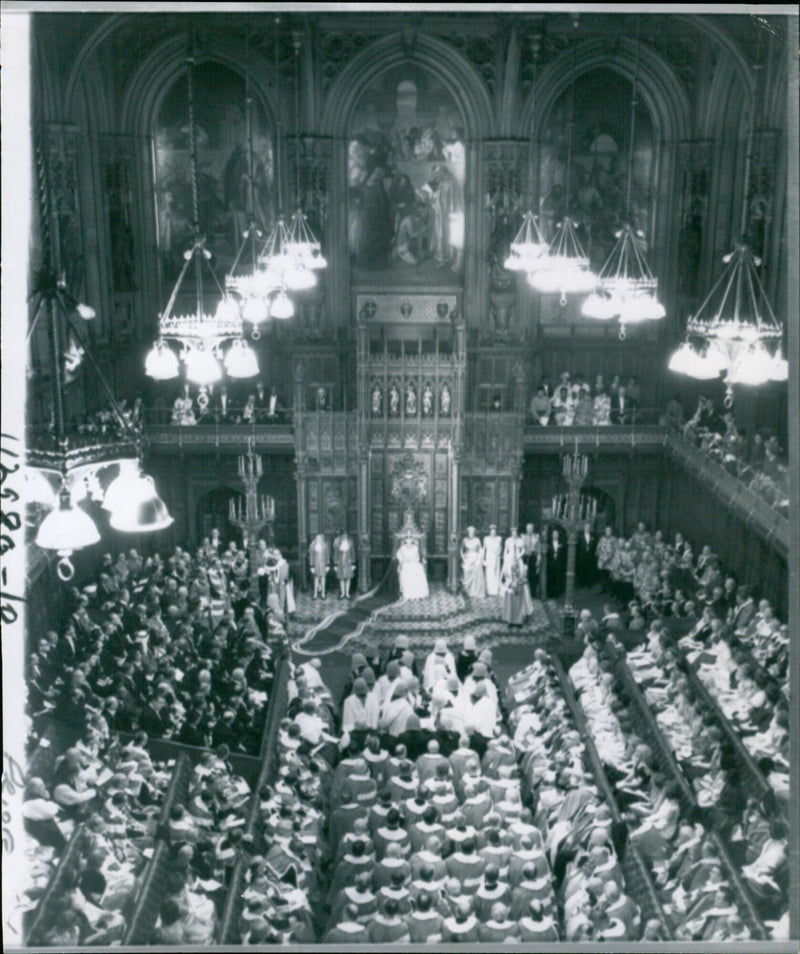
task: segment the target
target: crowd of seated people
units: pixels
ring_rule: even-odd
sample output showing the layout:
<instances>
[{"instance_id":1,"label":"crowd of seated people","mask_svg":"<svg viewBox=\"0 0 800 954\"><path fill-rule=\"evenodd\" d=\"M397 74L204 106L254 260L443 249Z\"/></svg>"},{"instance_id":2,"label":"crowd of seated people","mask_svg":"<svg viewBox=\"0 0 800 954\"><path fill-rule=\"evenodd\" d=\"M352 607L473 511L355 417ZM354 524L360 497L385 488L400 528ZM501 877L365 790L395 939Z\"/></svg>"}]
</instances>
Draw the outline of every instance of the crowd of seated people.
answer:
<instances>
[{"instance_id":1,"label":"crowd of seated people","mask_svg":"<svg viewBox=\"0 0 800 954\"><path fill-rule=\"evenodd\" d=\"M293 667L287 712L278 733L278 769L275 782L259 791L257 834L246 849L238 930L242 943L473 943L538 942L579 939L664 939L659 923L641 924L639 908L628 895L618 860L618 833L585 768L578 735L570 725L553 673L541 653L501 699L491 668L491 656L468 643L457 656L440 640L424 660L416 657L403 636L386 657L371 665L363 654L355 653L342 701L334 700L322 677L319 659Z\"/></svg>"},{"instance_id":2,"label":"crowd of seated people","mask_svg":"<svg viewBox=\"0 0 800 954\"><path fill-rule=\"evenodd\" d=\"M226 745L220 745L213 751L208 751L194 767L185 801L172 806L168 823L169 854L158 912L151 943L179 946L214 943L217 938L223 907L235 865L247 847L243 829L248 806L252 795L249 782L234 773L229 761L230 751Z\"/></svg>"},{"instance_id":3,"label":"crowd of seated people","mask_svg":"<svg viewBox=\"0 0 800 954\"><path fill-rule=\"evenodd\" d=\"M241 424L248 425L285 423L290 417L290 410L279 396L275 387L266 387L260 379L254 384L232 385L230 389L227 384L208 385L193 389L187 382L172 402L168 423L179 426L190 426L198 424ZM165 416L163 410L155 416ZM167 423L159 420L155 423Z\"/></svg>"},{"instance_id":4,"label":"crowd of seated people","mask_svg":"<svg viewBox=\"0 0 800 954\"><path fill-rule=\"evenodd\" d=\"M619 803L625 806L624 817L628 825L630 844L635 847L653 873L659 899L676 938L683 940L748 940L751 934L742 919L735 893L710 834L709 819L698 810L682 811L680 784L658 771L652 750L644 741L638 723L631 710L615 690L615 681L603 652L605 642L615 643L614 635L598 633L590 638L584 655L570 668L570 678L574 685L608 776L614 783Z\"/></svg>"},{"instance_id":5,"label":"crowd of seated people","mask_svg":"<svg viewBox=\"0 0 800 954\"><path fill-rule=\"evenodd\" d=\"M125 399L118 400L115 408L108 406L92 413L85 414L80 418L70 418L66 423L66 433L73 447L117 441L129 440L139 434L144 423L144 405L141 396L131 402ZM50 419L46 424L29 426L29 445L44 450L51 446L56 449L55 423Z\"/></svg>"},{"instance_id":6,"label":"crowd of seated people","mask_svg":"<svg viewBox=\"0 0 800 954\"><path fill-rule=\"evenodd\" d=\"M509 726L514 732L514 744L520 756L525 796L534 808L535 839L542 839L553 869L546 872L554 887L559 920L563 925L562 937L567 941L601 941L666 940L658 919L642 923L641 910L627 892L621 864L628 841L624 827L615 821L610 807L601 797L590 770L585 745L571 717L557 677L543 650L536 650L534 663L508 681Z\"/></svg>"},{"instance_id":7,"label":"crowd of seated people","mask_svg":"<svg viewBox=\"0 0 800 954\"><path fill-rule=\"evenodd\" d=\"M563 372L557 385L552 385L546 377L542 379L531 399L530 406L530 418L532 423L544 426L589 426L628 425L636 422L641 398L641 389L637 378L633 375L624 380L616 374L607 385L602 374L596 376L594 382L585 380L579 373L573 377L567 372Z\"/></svg>"},{"instance_id":8,"label":"crowd of seated people","mask_svg":"<svg viewBox=\"0 0 800 954\"><path fill-rule=\"evenodd\" d=\"M150 736L201 746L228 744L232 752L258 753L263 731L267 699L273 677L273 653L267 640L283 631L280 624L248 604L246 596L246 565L242 570L231 547L220 556L211 544L201 547L194 557L180 547L165 561L158 554L144 559L134 550L116 557L104 555L97 582L83 591L73 590L72 610L60 633L52 630L39 637L27 661L28 705L35 732L43 731L50 719L70 726L79 734L90 721L100 721L114 732L146 731Z\"/></svg>"},{"instance_id":9,"label":"crowd of seated people","mask_svg":"<svg viewBox=\"0 0 800 954\"><path fill-rule=\"evenodd\" d=\"M605 637L615 641L624 633L643 637L645 642L628 651L626 661L697 799L727 844L733 858L745 865L746 882L764 917L774 926L786 913L785 859L786 833L779 807L788 805L788 632L765 599L756 605L748 589L724 573L719 560L706 545L695 560L692 548L679 533L670 546L659 533L650 534L641 523L629 540L618 541L608 532L605 549L598 546L598 568L615 602L607 604L602 620L594 622L588 610L583 611L578 634L588 640ZM764 796L748 799L747 785L731 735L737 737L770 787ZM615 678L594 662L604 691L613 696ZM692 681L692 672L708 690L711 704ZM727 718L728 733L720 715Z\"/></svg>"},{"instance_id":10,"label":"crowd of seated people","mask_svg":"<svg viewBox=\"0 0 800 954\"><path fill-rule=\"evenodd\" d=\"M42 912L41 943L46 946L97 945L103 947L119 943L126 931L147 861L152 853L163 797L171 776L173 762L153 762L147 750L147 734L139 733L123 745L98 716L94 718L77 744L56 757L50 777L30 776L26 782L23 806L26 857L32 882L21 902L29 922L77 826L83 826L77 853L72 854L69 869L61 872L57 891L49 898L46 912Z\"/></svg>"},{"instance_id":11,"label":"crowd of seated people","mask_svg":"<svg viewBox=\"0 0 800 954\"><path fill-rule=\"evenodd\" d=\"M678 533L669 545L659 531L651 535L641 522L629 540L618 540L608 528L597 545L598 568L608 590L628 612L628 625L638 617L656 628L656 636L679 636L674 650L685 653L756 759L770 757L782 762L789 681L789 627L780 621L766 598L756 603L748 586L737 585L736 578L724 571L721 562L708 545L702 547L695 560L693 547ZM778 792L785 788L778 765L775 774Z\"/></svg>"},{"instance_id":12,"label":"crowd of seated people","mask_svg":"<svg viewBox=\"0 0 800 954\"><path fill-rule=\"evenodd\" d=\"M720 414L710 398L701 395L695 412L687 422L670 422L681 431L684 437L719 463L730 473L746 484L750 489L764 498L766 502L787 514L789 505L789 470L785 452L775 435L768 432L757 431L750 437L738 426L732 410L726 410Z\"/></svg>"},{"instance_id":13,"label":"crowd of seated people","mask_svg":"<svg viewBox=\"0 0 800 954\"><path fill-rule=\"evenodd\" d=\"M672 629L679 628L682 636L696 628L704 643L714 632L715 638L720 634L733 653L752 661L784 695L788 689L789 643L788 627L777 618L768 600L762 599L757 605L749 587L737 584L735 577L726 571L717 555L705 544L695 556L695 547L678 532L669 543L660 530L650 533L642 522L628 539L615 536L608 526L598 541L596 551L598 574L602 586L613 598L615 604L608 607L609 614L626 613L628 625L634 617L641 617L641 626L656 618L666 619Z\"/></svg>"}]
</instances>

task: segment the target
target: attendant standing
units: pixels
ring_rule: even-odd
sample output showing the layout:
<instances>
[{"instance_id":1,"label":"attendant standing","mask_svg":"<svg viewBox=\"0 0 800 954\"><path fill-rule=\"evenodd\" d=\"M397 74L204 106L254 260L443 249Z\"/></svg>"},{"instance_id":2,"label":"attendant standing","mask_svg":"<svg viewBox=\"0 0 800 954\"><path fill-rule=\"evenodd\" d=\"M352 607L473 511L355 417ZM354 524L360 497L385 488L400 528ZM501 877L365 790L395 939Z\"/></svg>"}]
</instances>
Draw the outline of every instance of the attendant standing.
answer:
<instances>
[{"instance_id":1,"label":"attendant standing","mask_svg":"<svg viewBox=\"0 0 800 954\"><path fill-rule=\"evenodd\" d=\"M547 551L547 597L556 599L564 594L566 582L567 556L567 548L558 528L553 528L550 542Z\"/></svg>"},{"instance_id":2,"label":"attendant standing","mask_svg":"<svg viewBox=\"0 0 800 954\"><path fill-rule=\"evenodd\" d=\"M576 580L578 587L589 588L596 582L597 572L597 539L593 532L591 523L586 523L577 541L576 562Z\"/></svg>"},{"instance_id":3,"label":"attendant standing","mask_svg":"<svg viewBox=\"0 0 800 954\"><path fill-rule=\"evenodd\" d=\"M461 546L462 580L464 591L468 597L482 598L486 596L486 581L484 572L483 559L484 552L480 541L476 534L475 527L469 526Z\"/></svg>"},{"instance_id":4,"label":"attendant standing","mask_svg":"<svg viewBox=\"0 0 800 954\"><path fill-rule=\"evenodd\" d=\"M490 525L489 534L483 539L483 561L485 570L486 592L487 596L495 596L499 594L500 587L501 555L502 538L497 534L495 525Z\"/></svg>"},{"instance_id":5,"label":"attendant standing","mask_svg":"<svg viewBox=\"0 0 800 954\"><path fill-rule=\"evenodd\" d=\"M356 563L355 546L354 542L347 532L343 531L333 542L333 555L334 567L340 588L340 599L349 599L351 584L354 575Z\"/></svg>"},{"instance_id":6,"label":"attendant standing","mask_svg":"<svg viewBox=\"0 0 800 954\"><path fill-rule=\"evenodd\" d=\"M326 599L326 583L330 557L330 550L324 534L318 533L314 538L309 548L309 560L310 570L314 579L314 589L313 598Z\"/></svg>"}]
</instances>

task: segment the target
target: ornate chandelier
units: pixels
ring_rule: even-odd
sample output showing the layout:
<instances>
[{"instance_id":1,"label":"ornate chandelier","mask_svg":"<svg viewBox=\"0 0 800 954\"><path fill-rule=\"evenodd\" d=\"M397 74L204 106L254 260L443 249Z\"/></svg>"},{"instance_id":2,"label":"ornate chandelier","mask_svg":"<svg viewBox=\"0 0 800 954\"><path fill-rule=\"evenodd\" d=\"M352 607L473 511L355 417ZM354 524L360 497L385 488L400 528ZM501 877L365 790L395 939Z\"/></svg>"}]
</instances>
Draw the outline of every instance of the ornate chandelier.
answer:
<instances>
[{"instance_id":1,"label":"ornate chandelier","mask_svg":"<svg viewBox=\"0 0 800 954\"><path fill-rule=\"evenodd\" d=\"M299 77L298 62L300 47L300 34L294 33L295 64L295 122L298 146L297 165L297 207L288 224L283 216L282 183L280 162L281 142L281 124L277 123L276 172L279 213L269 235L255 258L252 270L247 274L239 276L229 275L225 284L241 298L242 317L256 326L252 337L259 337L258 326L270 317L281 321L294 316L294 305L288 293L307 290L317 285L316 271L326 268L327 262L321 251L321 244L314 235L303 212L300 199L299 142L300 115L299 106ZM251 222L242 246L262 236ZM248 98L248 132L249 162L252 169L252 147L249 105ZM277 43L280 18L276 16L275 43L275 68L277 73L278 61Z\"/></svg>"},{"instance_id":2,"label":"ornate chandelier","mask_svg":"<svg viewBox=\"0 0 800 954\"><path fill-rule=\"evenodd\" d=\"M540 265L542 258L548 251L548 245L541 234L538 221L532 211L527 211L523 216L523 221L515 238L510 244L510 253L504 263L504 268L513 271L523 271L531 275Z\"/></svg>"},{"instance_id":3,"label":"ornate chandelier","mask_svg":"<svg viewBox=\"0 0 800 954\"><path fill-rule=\"evenodd\" d=\"M539 261L538 267L528 278L529 284L540 293L549 294L560 293L560 305L566 305L568 294L588 294L596 287L597 279L589 267L589 259L582 246L575 230L577 224L567 215L557 227L556 234L547 252Z\"/></svg>"},{"instance_id":4,"label":"ornate chandelier","mask_svg":"<svg viewBox=\"0 0 800 954\"><path fill-rule=\"evenodd\" d=\"M111 527L125 532L140 533L163 529L173 522L150 477L141 475L141 456L140 437L122 412L86 341L82 338L73 318L73 311L86 321L94 317L94 310L78 302L67 292L63 279L56 280L54 271L46 265L39 274L33 298L34 303L30 337L41 314L48 315L52 369L55 450L27 449L26 482L31 490L29 502L49 509L37 530L36 543L41 548L54 551L58 554L57 574L64 583L72 579L75 571L71 561L72 552L94 545L102 538L92 517L79 505L88 498L101 504L110 514ZM80 344L80 354L88 358L99 378L121 430L121 438L101 441L91 446L71 449L65 426L65 391L63 333L66 329Z\"/></svg>"},{"instance_id":5,"label":"ornate chandelier","mask_svg":"<svg viewBox=\"0 0 800 954\"><path fill-rule=\"evenodd\" d=\"M751 171L757 88L754 83L745 169L740 233L742 237L733 250L723 258L724 269L695 314L688 319L685 338L670 359L669 370L701 380L713 380L723 375L726 388L725 407L732 406L734 398L733 385L760 386L772 381L783 382L788 379L788 364L782 352L783 324L776 317L757 274L761 261L748 246L746 238L749 185Z\"/></svg>"},{"instance_id":6,"label":"ornate chandelier","mask_svg":"<svg viewBox=\"0 0 800 954\"><path fill-rule=\"evenodd\" d=\"M732 386L736 384L758 386L771 381L786 381L788 377L788 363L783 356L780 342L783 336L783 327L775 316L756 271L760 261L742 240L723 260L726 266L697 312L687 321L686 338L670 360L669 369L702 380L712 380L725 373L726 407L733 402Z\"/></svg>"},{"instance_id":7,"label":"ornate chandelier","mask_svg":"<svg viewBox=\"0 0 800 954\"><path fill-rule=\"evenodd\" d=\"M194 115L194 56L187 59L187 82L194 240L191 248L184 253L184 262L164 312L159 316L158 339L146 358L145 370L148 375L157 380L168 380L179 374L178 360L168 344L175 341L181 347L180 358L184 364L187 379L202 387L209 386L222 378L223 344L233 342L224 359L225 369L231 377L250 377L258 373L257 359L243 338L243 323L237 302L222 288L210 263L211 253L205 248L205 239L200 232L199 219L197 134ZM195 290L195 307L192 313L178 315L173 313L181 288L192 264L194 268ZM214 313L206 312L203 289L203 266L208 269L221 297Z\"/></svg>"},{"instance_id":8,"label":"ornate chandelier","mask_svg":"<svg viewBox=\"0 0 800 954\"><path fill-rule=\"evenodd\" d=\"M589 259L582 246L575 230L576 224L569 215L570 201L570 175L572 160L574 115L575 73L573 53L573 77L570 87L567 160L566 167L565 214L546 253L534 260L534 270L528 274L528 281L532 288L544 294L560 293L560 306L566 306L568 294L587 294L595 289L597 278L589 267ZM573 20L574 27L578 28L578 20Z\"/></svg>"},{"instance_id":9,"label":"ornate chandelier","mask_svg":"<svg viewBox=\"0 0 800 954\"><path fill-rule=\"evenodd\" d=\"M625 224L615 235L617 241L600 273L598 290L586 299L581 309L583 316L599 320L620 320L619 339L624 340L626 336L626 325L665 318L667 312L657 298L658 281L652 272L646 258L646 245L644 233L631 224L631 200L633 177L639 55L639 22L637 19L636 53L632 86Z\"/></svg>"}]
</instances>

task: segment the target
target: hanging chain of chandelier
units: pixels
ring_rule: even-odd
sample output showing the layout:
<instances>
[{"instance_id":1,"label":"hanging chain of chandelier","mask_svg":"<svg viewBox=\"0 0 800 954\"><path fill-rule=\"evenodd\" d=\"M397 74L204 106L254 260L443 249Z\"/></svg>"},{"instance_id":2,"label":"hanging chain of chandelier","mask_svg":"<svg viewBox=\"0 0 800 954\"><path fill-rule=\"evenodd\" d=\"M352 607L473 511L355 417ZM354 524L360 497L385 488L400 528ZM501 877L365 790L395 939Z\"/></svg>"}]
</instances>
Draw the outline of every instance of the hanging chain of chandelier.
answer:
<instances>
[{"instance_id":1,"label":"hanging chain of chandelier","mask_svg":"<svg viewBox=\"0 0 800 954\"><path fill-rule=\"evenodd\" d=\"M625 224L615 235L616 243L598 276L591 270L589 258L583 248L577 231L578 223L569 214L573 138L574 78L570 87L565 194L565 214L549 244L543 237L536 217L530 210L524 214L522 224L510 248L510 254L504 264L506 269L526 272L529 285L542 294L559 294L561 306L566 306L568 295L587 295L580 310L584 317L600 320L619 320L619 338L625 340L627 325L664 318L667 313L657 297L658 282L646 260L646 244L643 232L635 227L631 211L637 93L639 42L637 26L636 55L632 87L630 137L625 216ZM535 67L538 50L537 42L533 48Z\"/></svg>"},{"instance_id":2,"label":"hanging chain of chandelier","mask_svg":"<svg viewBox=\"0 0 800 954\"><path fill-rule=\"evenodd\" d=\"M187 60L187 89L194 240L191 248L184 253L184 263L165 309L159 319L159 337L146 359L146 374L159 381L179 376L181 358L187 379L203 388L218 382L224 371L232 378L251 378L259 373L257 357L245 338L245 325L249 326L251 340L261 338L261 326L270 319L285 320L293 317L295 308L289 293L307 290L317 285L317 272L328 265L301 207L299 171L299 37L295 37L295 101L298 136L297 207L287 224L283 214L280 161L281 124L277 122L275 177L277 181L278 214L266 239L254 220L253 107L249 68L245 76L248 206L248 224L223 289L216 276L199 225L197 134L194 117L194 56ZM181 315L174 313L179 292L193 265L195 284L195 312ZM220 298L213 314L204 309L203 268L210 273ZM179 357L170 346L171 342L180 346ZM277 76L277 28L275 32Z\"/></svg>"}]
</instances>

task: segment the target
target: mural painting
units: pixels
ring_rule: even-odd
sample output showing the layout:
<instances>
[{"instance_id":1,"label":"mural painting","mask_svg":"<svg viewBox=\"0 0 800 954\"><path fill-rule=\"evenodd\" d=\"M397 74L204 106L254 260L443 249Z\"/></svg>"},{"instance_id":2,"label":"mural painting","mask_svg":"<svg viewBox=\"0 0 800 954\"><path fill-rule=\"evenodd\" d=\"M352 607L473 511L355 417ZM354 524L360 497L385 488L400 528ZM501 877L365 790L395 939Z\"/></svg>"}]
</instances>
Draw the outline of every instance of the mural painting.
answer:
<instances>
[{"instance_id":1,"label":"mural painting","mask_svg":"<svg viewBox=\"0 0 800 954\"><path fill-rule=\"evenodd\" d=\"M207 62L196 66L194 72L195 123L198 158L198 205L200 230L212 255L211 263L220 282L231 267L248 223L248 162L244 78L218 63ZM159 110L155 134L154 155L159 249L163 281L168 285L176 280L183 263L183 254L191 244L193 216L187 77L185 72L168 91ZM266 236L275 216L274 198L273 133L263 106L254 98L252 106L253 140L253 212L256 225Z\"/></svg>"},{"instance_id":2,"label":"mural painting","mask_svg":"<svg viewBox=\"0 0 800 954\"><path fill-rule=\"evenodd\" d=\"M364 91L354 111L350 127L348 154L349 214L349 246L355 282L447 285L458 281L463 269L465 153L463 118L447 90L425 70L403 66L388 71Z\"/></svg>"},{"instance_id":3,"label":"mural painting","mask_svg":"<svg viewBox=\"0 0 800 954\"><path fill-rule=\"evenodd\" d=\"M594 271L599 272L612 249L625 218L629 156L632 85L628 80L612 70L594 69L577 78L574 91L566 89L555 103L545 126L540 154L539 197L540 225L545 239L552 240L557 226L567 210L578 224L578 234ZM653 197L654 133L649 113L641 102L637 106L630 208L633 226L643 232L648 249L651 238ZM570 101L573 96L572 161L568 171Z\"/></svg>"}]
</instances>

